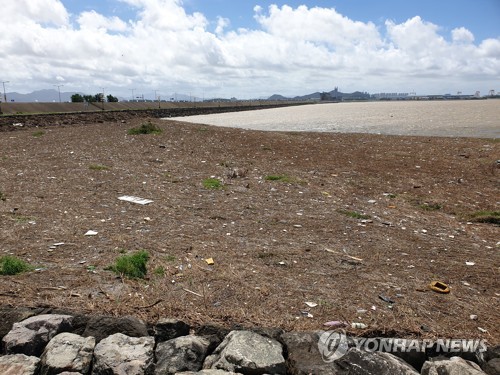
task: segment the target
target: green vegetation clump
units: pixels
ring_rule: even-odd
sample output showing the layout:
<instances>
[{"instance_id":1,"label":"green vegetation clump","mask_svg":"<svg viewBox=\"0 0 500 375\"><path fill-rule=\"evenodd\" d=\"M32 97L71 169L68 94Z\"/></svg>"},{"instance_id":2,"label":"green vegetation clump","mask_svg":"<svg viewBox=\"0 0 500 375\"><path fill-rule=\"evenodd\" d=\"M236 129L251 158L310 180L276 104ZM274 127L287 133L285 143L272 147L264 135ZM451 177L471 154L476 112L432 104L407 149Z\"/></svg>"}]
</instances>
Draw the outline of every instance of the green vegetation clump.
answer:
<instances>
[{"instance_id":1,"label":"green vegetation clump","mask_svg":"<svg viewBox=\"0 0 500 375\"><path fill-rule=\"evenodd\" d=\"M500 225L500 211L477 211L467 215L467 219L472 222L487 223Z\"/></svg>"},{"instance_id":2,"label":"green vegetation clump","mask_svg":"<svg viewBox=\"0 0 500 375\"><path fill-rule=\"evenodd\" d=\"M443 207L439 204L435 203L425 203L418 206L422 209L428 211L436 211L441 209Z\"/></svg>"},{"instance_id":3,"label":"green vegetation clump","mask_svg":"<svg viewBox=\"0 0 500 375\"><path fill-rule=\"evenodd\" d=\"M341 210L337 211L349 217L356 219L364 219L362 220L370 219L371 217L370 215L364 214L359 213L355 211L343 210Z\"/></svg>"},{"instance_id":4,"label":"green vegetation clump","mask_svg":"<svg viewBox=\"0 0 500 375\"><path fill-rule=\"evenodd\" d=\"M118 274L131 278L144 278L147 272L146 265L149 259L149 255L146 251L142 250L132 254L128 255L124 255L117 258L114 265L109 266L107 269L112 271Z\"/></svg>"},{"instance_id":5,"label":"green vegetation clump","mask_svg":"<svg viewBox=\"0 0 500 375\"><path fill-rule=\"evenodd\" d=\"M264 177L265 180L270 181L276 181L286 183L305 184L305 182L297 178L286 175L268 175Z\"/></svg>"},{"instance_id":6,"label":"green vegetation clump","mask_svg":"<svg viewBox=\"0 0 500 375\"><path fill-rule=\"evenodd\" d=\"M203 186L207 189L211 189L215 190L220 189L223 187L222 183L219 179L213 178L208 178L204 180L203 181Z\"/></svg>"},{"instance_id":7,"label":"green vegetation clump","mask_svg":"<svg viewBox=\"0 0 500 375\"><path fill-rule=\"evenodd\" d=\"M2 256L0 259L0 275L15 275L24 272L29 271L33 269L30 265L22 260L17 258L13 256Z\"/></svg>"},{"instance_id":8,"label":"green vegetation clump","mask_svg":"<svg viewBox=\"0 0 500 375\"><path fill-rule=\"evenodd\" d=\"M46 133L42 130L38 130L40 131L36 131L32 133L32 136L37 138L42 136Z\"/></svg>"},{"instance_id":9,"label":"green vegetation clump","mask_svg":"<svg viewBox=\"0 0 500 375\"><path fill-rule=\"evenodd\" d=\"M132 128L128 130L128 134L131 135L152 134L160 134L162 131L162 129L153 124L149 121L147 123L143 123L140 127Z\"/></svg>"},{"instance_id":10,"label":"green vegetation clump","mask_svg":"<svg viewBox=\"0 0 500 375\"><path fill-rule=\"evenodd\" d=\"M94 170L99 171L108 170L111 168L109 167L104 165L94 164L93 164L89 166L90 171L91 170Z\"/></svg>"}]
</instances>

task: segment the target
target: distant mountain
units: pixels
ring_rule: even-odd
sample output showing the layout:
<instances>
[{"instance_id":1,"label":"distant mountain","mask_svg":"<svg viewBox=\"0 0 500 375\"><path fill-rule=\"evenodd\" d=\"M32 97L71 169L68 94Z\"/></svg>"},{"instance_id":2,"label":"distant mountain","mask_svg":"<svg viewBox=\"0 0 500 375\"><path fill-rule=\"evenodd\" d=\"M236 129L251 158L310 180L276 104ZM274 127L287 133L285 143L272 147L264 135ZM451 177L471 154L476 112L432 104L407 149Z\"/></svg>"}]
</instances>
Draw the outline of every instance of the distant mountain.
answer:
<instances>
[{"instance_id":1,"label":"distant mountain","mask_svg":"<svg viewBox=\"0 0 500 375\"><path fill-rule=\"evenodd\" d=\"M41 90L35 91L31 93L26 94L22 94L14 92L7 93L7 101L10 102L12 101L17 102L59 102L59 94L58 90L52 89ZM76 92L61 92L61 102L71 102L71 96Z\"/></svg>"},{"instance_id":2,"label":"distant mountain","mask_svg":"<svg viewBox=\"0 0 500 375\"><path fill-rule=\"evenodd\" d=\"M337 87L335 89L329 92L316 92L309 94L301 96L296 96L292 98L283 96L278 94L275 94L268 98L268 100L318 100L337 101L345 99L356 100L370 99L370 94L366 92L362 92L358 91L351 93L344 93L339 91Z\"/></svg>"}]
</instances>

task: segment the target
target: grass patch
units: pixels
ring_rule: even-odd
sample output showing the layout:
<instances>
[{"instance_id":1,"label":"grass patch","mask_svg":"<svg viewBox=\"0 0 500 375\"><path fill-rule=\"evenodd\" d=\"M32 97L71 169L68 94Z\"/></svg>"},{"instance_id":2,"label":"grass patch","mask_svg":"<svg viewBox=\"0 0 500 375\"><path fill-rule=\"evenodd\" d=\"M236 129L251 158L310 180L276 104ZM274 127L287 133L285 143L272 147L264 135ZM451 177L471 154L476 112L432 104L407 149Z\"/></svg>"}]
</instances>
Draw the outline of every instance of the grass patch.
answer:
<instances>
[{"instance_id":1,"label":"grass patch","mask_svg":"<svg viewBox=\"0 0 500 375\"><path fill-rule=\"evenodd\" d=\"M202 181L204 188L208 189L217 190L222 188L223 187L222 183L219 179L213 178L208 178Z\"/></svg>"},{"instance_id":2,"label":"grass patch","mask_svg":"<svg viewBox=\"0 0 500 375\"><path fill-rule=\"evenodd\" d=\"M364 220L369 219L372 217L369 215L360 213L356 211L344 210L339 210L338 212L343 214L349 217L356 219L362 219Z\"/></svg>"},{"instance_id":3,"label":"grass patch","mask_svg":"<svg viewBox=\"0 0 500 375\"><path fill-rule=\"evenodd\" d=\"M436 211L441 209L442 207L440 204L436 203L423 203L425 204L420 204L419 207L424 210L429 211Z\"/></svg>"},{"instance_id":4,"label":"grass patch","mask_svg":"<svg viewBox=\"0 0 500 375\"><path fill-rule=\"evenodd\" d=\"M89 167L90 170L101 171L105 170L109 170L110 168L110 167L103 165L95 164L91 164Z\"/></svg>"},{"instance_id":5,"label":"grass patch","mask_svg":"<svg viewBox=\"0 0 500 375\"><path fill-rule=\"evenodd\" d=\"M164 267L160 266L154 269L154 274L158 276L163 276L165 275L165 271Z\"/></svg>"},{"instance_id":6,"label":"grass patch","mask_svg":"<svg viewBox=\"0 0 500 375\"><path fill-rule=\"evenodd\" d=\"M32 136L38 138L44 135L45 133L44 131L40 130L38 131L36 131L32 133Z\"/></svg>"},{"instance_id":7,"label":"grass patch","mask_svg":"<svg viewBox=\"0 0 500 375\"><path fill-rule=\"evenodd\" d=\"M128 134L131 135L152 134L158 134L162 133L162 129L153 124L149 121L147 123L143 123L140 127L132 128L128 130Z\"/></svg>"},{"instance_id":8,"label":"grass patch","mask_svg":"<svg viewBox=\"0 0 500 375\"><path fill-rule=\"evenodd\" d=\"M165 258L166 261L169 262L175 262L177 260L176 256L172 255L166 255Z\"/></svg>"},{"instance_id":9,"label":"grass patch","mask_svg":"<svg viewBox=\"0 0 500 375\"><path fill-rule=\"evenodd\" d=\"M279 182L288 183L305 184L305 182L297 178L286 175L268 175L263 178L267 181L275 181Z\"/></svg>"},{"instance_id":10,"label":"grass patch","mask_svg":"<svg viewBox=\"0 0 500 375\"><path fill-rule=\"evenodd\" d=\"M24 272L29 271L34 268L24 261L13 256L2 256L0 259L0 275L15 275Z\"/></svg>"},{"instance_id":11,"label":"grass patch","mask_svg":"<svg viewBox=\"0 0 500 375\"><path fill-rule=\"evenodd\" d=\"M466 215L467 220L474 222L484 223L495 224L500 225L500 211L477 211Z\"/></svg>"},{"instance_id":12,"label":"grass patch","mask_svg":"<svg viewBox=\"0 0 500 375\"><path fill-rule=\"evenodd\" d=\"M149 258L149 254L146 251L142 250L133 254L120 256L116 259L115 264L108 267L107 270L110 270L118 274L131 278L144 278L147 272L146 265Z\"/></svg>"}]
</instances>

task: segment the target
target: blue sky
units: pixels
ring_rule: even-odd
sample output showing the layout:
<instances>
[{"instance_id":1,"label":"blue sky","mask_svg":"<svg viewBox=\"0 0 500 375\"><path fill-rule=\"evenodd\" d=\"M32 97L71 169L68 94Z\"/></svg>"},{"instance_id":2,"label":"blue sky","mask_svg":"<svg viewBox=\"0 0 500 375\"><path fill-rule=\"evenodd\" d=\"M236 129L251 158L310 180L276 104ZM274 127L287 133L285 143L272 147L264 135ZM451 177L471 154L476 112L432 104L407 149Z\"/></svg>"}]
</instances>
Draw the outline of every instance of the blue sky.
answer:
<instances>
[{"instance_id":1,"label":"blue sky","mask_svg":"<svg viewBox=\"0 0 500 375\"><path fill-rule=\"evenodd\" d=\"M94 92L97 87L106 87L112 93L126 97L132 88L151 93L157 90L165 96L180 92L201 96L265 97L276 93L291 96L332 89L337 86L344 91L443 93L500 90L500 0L421 0L417 1L389 0L318 0L314 1L204 0L18 0L4 3L0 17L3 27L0 49L1 80L8 80L10 89L25 92L60 84L67 90Z\"/></svg>"}]
</instances>

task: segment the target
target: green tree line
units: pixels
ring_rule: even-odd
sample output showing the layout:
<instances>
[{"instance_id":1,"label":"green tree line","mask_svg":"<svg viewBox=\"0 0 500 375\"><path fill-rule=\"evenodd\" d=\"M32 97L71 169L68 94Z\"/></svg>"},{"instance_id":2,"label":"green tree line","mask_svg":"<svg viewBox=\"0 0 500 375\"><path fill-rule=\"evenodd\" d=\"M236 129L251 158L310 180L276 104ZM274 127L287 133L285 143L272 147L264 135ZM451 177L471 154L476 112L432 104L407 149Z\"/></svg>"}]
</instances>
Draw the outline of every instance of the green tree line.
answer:
<instances>
[{"instance_id":1,"label":"green tree line","mask_svg":"<svg viewBox=\"0 0 500 375\"><path fill-rule=\"evenodd\" d=\"M71 102L105 102L104 97L102 93L100 93L93 95L83 95L76 93L71 96ZM118 102L118 98L110 94L106 96L106 101L109 102Z\"/></svg>"}]
</instances>

